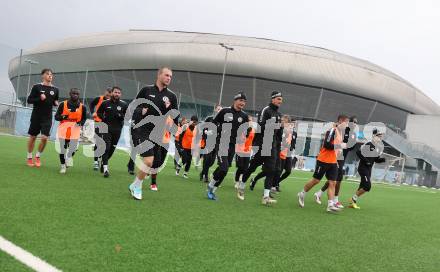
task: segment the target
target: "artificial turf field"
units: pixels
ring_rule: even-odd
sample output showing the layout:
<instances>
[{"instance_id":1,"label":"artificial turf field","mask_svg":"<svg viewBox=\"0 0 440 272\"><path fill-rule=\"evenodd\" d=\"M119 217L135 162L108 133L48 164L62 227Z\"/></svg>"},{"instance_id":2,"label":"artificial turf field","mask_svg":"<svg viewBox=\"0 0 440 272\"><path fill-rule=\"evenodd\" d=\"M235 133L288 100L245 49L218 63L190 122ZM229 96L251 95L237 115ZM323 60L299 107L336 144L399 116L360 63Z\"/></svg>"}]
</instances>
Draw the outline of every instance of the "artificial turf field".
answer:
<instances>
[{"instance_id":1,"label":"artificial turf field","mask_svg":"<svg viewBox=\"0 0 440 272\"><path fill-rule=\"evenodd\" d=\"M308 193L305 209L297 207L296 194L312 174L298 170L282 184L282 192L277 196L278 204L272 207L261 206L260 201L263 182L259 183L254 192L246 191L246 201L236 200L231 173L225 180L218 192L219 201L208 201L205 195L206 186L198 180L198 172L193 169L188 180L175 176L170 162L158 177L159 193L150 192L144 185L144 200L136 201L130 197L127 187L133 178L126 173L127 154L117 151L110 162L111 178L105 179L91 168L92 160L79 153L75 156L75 165L63 176L59 174L58 154L54 151L54 142L49 143L42 160L43 165L39 170L25 166L26 138L0 136L0 235L63 271L412 271L440 271L440 190L374 184L372 192L360 201L361 210L346 209L337 215L327 214L324 207L313 203L312 194ZM0 250L0 271L26 271L26 267ZM357 187L354 183L344 182L342 192L342 200L348 199Z\"/></svg>"}]
</instances>

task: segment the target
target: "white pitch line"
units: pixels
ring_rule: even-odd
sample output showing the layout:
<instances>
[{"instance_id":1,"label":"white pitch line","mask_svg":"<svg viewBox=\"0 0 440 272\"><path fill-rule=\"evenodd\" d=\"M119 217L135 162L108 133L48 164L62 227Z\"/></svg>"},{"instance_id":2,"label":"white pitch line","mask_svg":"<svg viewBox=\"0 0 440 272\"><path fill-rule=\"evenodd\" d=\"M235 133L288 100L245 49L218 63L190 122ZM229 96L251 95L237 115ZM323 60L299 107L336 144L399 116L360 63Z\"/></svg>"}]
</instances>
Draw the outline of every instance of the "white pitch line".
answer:
<instances>
[{"instance_id":1,"label":"white pitch line","mask_svg":"<svg viewBox=\"0 0 440 272\"><path fill-rule=\"evenodd\" d=\"M15 245L1 236L0 237L0 249L13 257L30 268L36 271L41 272L60 272L60 270L52 266L43 260L35 256L21 248Z\"/></svg>"}]
</instances>

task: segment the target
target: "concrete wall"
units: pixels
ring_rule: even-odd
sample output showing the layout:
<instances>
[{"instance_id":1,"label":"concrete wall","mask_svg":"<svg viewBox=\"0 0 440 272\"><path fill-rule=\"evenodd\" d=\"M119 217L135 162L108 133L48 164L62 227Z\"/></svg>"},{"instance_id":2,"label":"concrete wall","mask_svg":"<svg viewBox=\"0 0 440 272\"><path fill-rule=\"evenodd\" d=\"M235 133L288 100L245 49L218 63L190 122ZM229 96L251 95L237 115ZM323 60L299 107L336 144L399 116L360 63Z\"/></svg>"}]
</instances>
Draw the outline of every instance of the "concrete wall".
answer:
<instances>
[{"instance_id":1,"label":"concrete wall","mask_svg":"<svg viewBox=\"0 0 440 272\"><path fill-rule=\"evenodd\" d=\"M432 147L440 152L440 115L408 115L406 127L405 131L407 135L409 141L414 142L418 142L426 144Z\"/></svg>"}]
</instances>

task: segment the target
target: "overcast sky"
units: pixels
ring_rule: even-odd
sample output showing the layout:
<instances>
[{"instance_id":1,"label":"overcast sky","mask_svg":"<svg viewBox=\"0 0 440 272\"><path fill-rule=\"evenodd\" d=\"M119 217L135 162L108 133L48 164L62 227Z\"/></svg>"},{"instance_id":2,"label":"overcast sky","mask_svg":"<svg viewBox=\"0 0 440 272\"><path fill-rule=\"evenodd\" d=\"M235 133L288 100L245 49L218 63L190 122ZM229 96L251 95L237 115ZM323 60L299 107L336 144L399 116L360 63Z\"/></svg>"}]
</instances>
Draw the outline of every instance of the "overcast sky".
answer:
<instances>
[{"instance_id":1,"label":"overcast sky","mask_svg":"<svg viewBox=\"0 0 440 272\"><path fill-rule=\"evenodd\" d=\"M55 0L35 1L15 0L2 3L2 15L0 19L0 91L12 89L6 74L9 59L19 54L18 48L31 48L43 42L94 32L136 29L174 30L230 34L274 39L322 47L367 60L386 68L406 79L440 104L440 1L416 0L411 1L383 0L358 1L348 0L288 0L254 1L227 0L219 1L173 0L140 1L130 0L120 1L110 0L104 1L82 0Z\"/></svg>"}]
</instances>

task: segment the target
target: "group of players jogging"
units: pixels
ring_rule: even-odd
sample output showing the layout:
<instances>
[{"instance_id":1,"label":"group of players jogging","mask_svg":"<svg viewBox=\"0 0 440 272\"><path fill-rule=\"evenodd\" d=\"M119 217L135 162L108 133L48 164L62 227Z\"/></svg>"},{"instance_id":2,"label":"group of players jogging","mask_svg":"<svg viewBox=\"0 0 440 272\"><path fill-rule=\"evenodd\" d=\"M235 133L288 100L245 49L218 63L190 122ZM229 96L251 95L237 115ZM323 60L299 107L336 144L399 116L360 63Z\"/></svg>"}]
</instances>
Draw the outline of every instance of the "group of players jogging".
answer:
<instances>
[{"instance_id":1,"label":"group of players jogging","mask_svg":"<svg viewBox=\"0 0 440 272\"><path fill-rule=\"evenodd\" d=\"M203 158L200 180L207 183L207 199L217 200L217 191L225 178L234 160L236 164L235 181L237 199L245 200L246 183L254 172L261 166L261 172L251 179L249 189L253 190L258 180L264 177L264 188L261 203L267 206L276 203L275 194L280 192L280 183L289 176L296 163L295 148L297 137L295 130L295 121L286 115L282 115L279 110L284 97L280 91L273 91L268 98L269 103L257 113L254 119L244 111L247 99L245 93L237 92L230 107L215 106L214 115L210 116L203 122L199 123L197 116L192 116L189 121L179 115L177 96L168 88L172 79L172 70L166 66L158 70L155 84L141 89L136 96L135 103L130 105L121 99L122 89L116 86L105 90L104 94L94 99L89 108L95 127L95 156L92 168L101 172L106 179L110 176L109 161L115 150L128 114L130 118L131 152L127 171L136 178L128 187L133 199L141 200L143 183L149 175L151 179L150 190L157 191L157 176L166 159L171 139L174 138L175 147L174 164L176 175L180 175L183 167L183 178L187 178L193 157ZM64 175L69 167L73 167L73 157L78 147L82 128L86 121L88 114L87 108L80 100L80 91L77 87L70 90L68 99L59 103L59 90L52 85L53 73L51 69L42 69L42 82L33 86L27 99L28 103L33 104L32 116L30 121L27 162L29 167L41 167L41 156L47 142L52 126L52 108L56 106L55 120L59 121L57 132L57 140L61 167L59 172ZM356 134L357 118L340 114L335 124L326 132L317 159L313 177L298 194L299 207L304 207L306 194L325 176L328 182L314 195L315 202L321 204L321 196L326 190L328 197L327 212L337 212L343 209L339 196L344 170L345 159L356 143ZM358 171L362 180L358 189L349 201L349 207L359 209L358 203L359 197L370 190L372 168L375 162L380 163L386 160L380 157L383 150L382 134L374 128L372 140L363 145L356 153L359 159ZM36 138L41 133L41 140L34 158L33 153ZM217 166L210 176L209 171L217 159ZM135 166L139 169L135 176Z\"/></svg>"}]
</instances>

